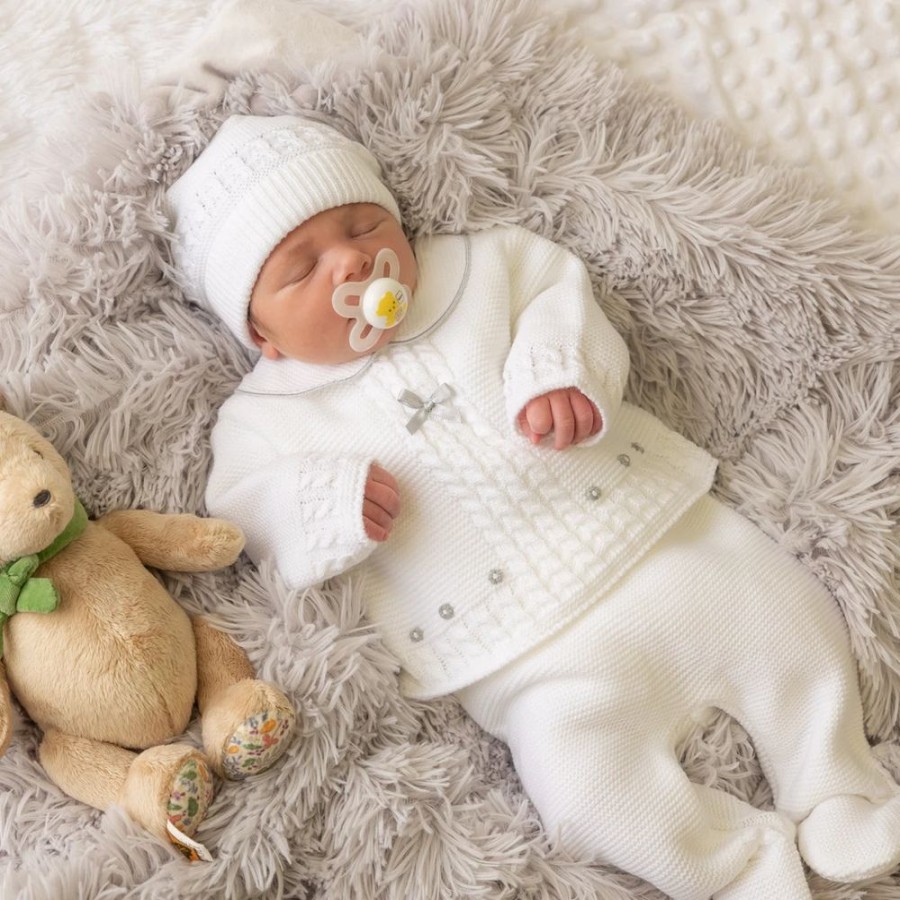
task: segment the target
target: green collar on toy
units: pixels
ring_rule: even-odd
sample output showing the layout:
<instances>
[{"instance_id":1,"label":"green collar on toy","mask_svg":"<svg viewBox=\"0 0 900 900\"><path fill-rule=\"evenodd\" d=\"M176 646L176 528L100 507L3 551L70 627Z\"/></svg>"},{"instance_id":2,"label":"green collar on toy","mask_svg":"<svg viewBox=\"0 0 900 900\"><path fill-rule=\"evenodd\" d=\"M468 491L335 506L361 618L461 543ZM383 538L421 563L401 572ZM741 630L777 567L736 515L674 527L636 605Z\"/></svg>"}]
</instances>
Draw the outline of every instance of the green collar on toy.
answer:
<instances>
[{"instance_id":1,"label":"green collar on toy","mask_svg":"<svg viewBox=\"0 0 900 900\"><path fill-rule=\"evenodd\" d=\"M6 621L17 612L31 612L46 613L54 611L59 603L59 597L49 578L31 578L39 566L81 535L87 525L87 514L81 502L76 498L73 516L65 528L48 547L41 551L13 560L0 568L0 659L3 652L3 627Z\"/></svg>"}]
</instances>

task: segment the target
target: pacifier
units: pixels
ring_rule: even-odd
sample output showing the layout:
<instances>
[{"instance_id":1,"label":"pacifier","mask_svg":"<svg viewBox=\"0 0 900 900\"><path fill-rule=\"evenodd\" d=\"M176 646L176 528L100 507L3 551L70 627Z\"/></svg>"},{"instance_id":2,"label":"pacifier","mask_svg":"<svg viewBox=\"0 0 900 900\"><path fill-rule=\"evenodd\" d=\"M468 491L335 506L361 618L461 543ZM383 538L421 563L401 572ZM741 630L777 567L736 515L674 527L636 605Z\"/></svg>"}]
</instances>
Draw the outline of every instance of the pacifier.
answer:
<instances>
[{"instance_id":1,"label":"pacifier","mask_svg":"<svg viewBox=\"0 0 900 900\"><path fill-rule=\"evenodd\" d=\"M357 352L364 352L372 348L378 340L382 332L398 325L406 315L411 293L408 287L397 280L400 266L397 254L385 247L376 256L371 275L367 280L359 282L347 282L339 286L332 295L332 307L343 317L355 320L349 339L350 347ZM348 302L353 298L358 298L357 302Z\"/></svg>"}]
</instances>

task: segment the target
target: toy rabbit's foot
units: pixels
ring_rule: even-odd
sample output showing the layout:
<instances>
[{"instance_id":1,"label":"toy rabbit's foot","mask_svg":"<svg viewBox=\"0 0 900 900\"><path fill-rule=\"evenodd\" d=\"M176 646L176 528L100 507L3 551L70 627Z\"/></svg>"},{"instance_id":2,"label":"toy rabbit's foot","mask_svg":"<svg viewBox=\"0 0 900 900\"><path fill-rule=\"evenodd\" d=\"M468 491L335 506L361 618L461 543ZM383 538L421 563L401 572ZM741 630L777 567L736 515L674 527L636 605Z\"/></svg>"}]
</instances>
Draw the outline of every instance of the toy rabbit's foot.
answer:
<instances>
[{"instance_id":1,"label":"toy rabbit's foot","mask_svg":"<svg viewBox=\"0 0 900 900\"><path fill-rule=\"evenodd\" d=\"M287 739L293 731L295 719L293 710L273 708L247 718L230 737L226 743L224 751L222 765L225 776L233 780L242 779L267 769L281 756L288 744Z\"/></svg>"},{"instance_id":2,"label":"toy rabbit's foot","mask_svg":"<svg viewBox=\"0 0 900 900\"><path fill-rule=\"evenodd\" d=\"M192 836L203 819L213 798L214 788L212 773L204 760L198 756L192 756L186 759L174 778L166 809L168 820L178 831L187 836Z\"/></svg>"},{"instance_id":3,"label":"toy rabbit's foot","mask_svg":"<svg viewBox=\"0 0 900 900\"><path fill-rule=\"evenodd\" d=\"M212 799L214 783L210 768L202 752L187 744L170 744L150 748L137 755L129 767L119 800L134 820L164 840L169 840L187 852L184 839L194 834L205 815Z\"/></svg>"},{"instance_id":4,"label":"toy rabbit's foot","mask_svg":"<svg viewBox=\"0 0 900 900\"><path fill-rule=\"evenodd\" d=\"M244 679L229 686L218 694L203 712L203 739L207 754L214 771L228 779L242 779L267 769L280 757L287 747L295 724L295 713L286 696L277 688L266 682L255 679Z\"/></svg>"}]
</instances>

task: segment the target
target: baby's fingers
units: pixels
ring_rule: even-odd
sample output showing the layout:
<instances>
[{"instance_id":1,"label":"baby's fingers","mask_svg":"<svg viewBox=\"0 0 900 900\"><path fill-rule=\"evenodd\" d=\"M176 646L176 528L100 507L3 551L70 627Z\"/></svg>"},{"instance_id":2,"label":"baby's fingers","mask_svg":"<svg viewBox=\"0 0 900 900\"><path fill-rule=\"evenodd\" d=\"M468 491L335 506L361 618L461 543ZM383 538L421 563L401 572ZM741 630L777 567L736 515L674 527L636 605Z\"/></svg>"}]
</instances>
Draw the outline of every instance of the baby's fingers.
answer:
<instances>
[{"instance_id":1,"label":"baby's fingers","mask_svg":"<svg viewBox=\"0 0 900 900\"><path fill-rule=\"evenodd\" d=\"M533 443L538 443L542 437L546 435L553 429L554 421L550 401L547 394L533 399L526 404L524 412L526 421L531 433L530 436Z\"/></svg>"},{"instance_id":2,"label":"baby's fingers","mask_svg":"<svg viewBox=\"0 0 900 900\"><path fill-rule=\"evenodd\" d=\"M568 390L555 390L548 395L552 413L552 425L554 433L554 448L559 451L572 445L576 432L576 418Z\"/></svg>"},{"instance_id":3,"label":"baby's fingers","mask_svg":"<svg viewBox=\"0 0 900 900\"><path fill-rule=\"evenodd\" d=\"M370 539L379 542L385 541L390 534L393 526L394 517L376 503L370 500L366 499L363 506L363 516L365 532Z\"/></svg>"},{"instance_id":4,"label":"baby's fingers","mask_svg":"<svg viewBox=\"0 0 900 900\"><path fill-rule=\"evenodd\" d=\"M376 504L387 512L392 518L398 516L400 509L400 499L398 486L395 478L375 463L370 468L369 476L365 488L365 498Z\"/></svg>"},{"instance_id":5,"label":"baby's fingers","mask_svg":"<svg viewBox=\"0 0 900 900\"><path fill-rule=\"evenodd\" d=\"M382 541L386 540L392 530L393 522L400 510L400 498L397 483L393 476L374 462L370 468L365 488L363 515L365 530L368 537L373 540Z\"/></svg>"},{"instance_id":6,"label":"baby's fingers","mask_svg":"<svg viewBox=\"0 0 900 900\"><path fill-rule=\"evenodd\" d=\"M574 443L578 443L595 434L599 427L598 417L594 404L580 391L574 389L570 391L570 400L575 419L575 428Z\"/></svg>"}]
</instances>

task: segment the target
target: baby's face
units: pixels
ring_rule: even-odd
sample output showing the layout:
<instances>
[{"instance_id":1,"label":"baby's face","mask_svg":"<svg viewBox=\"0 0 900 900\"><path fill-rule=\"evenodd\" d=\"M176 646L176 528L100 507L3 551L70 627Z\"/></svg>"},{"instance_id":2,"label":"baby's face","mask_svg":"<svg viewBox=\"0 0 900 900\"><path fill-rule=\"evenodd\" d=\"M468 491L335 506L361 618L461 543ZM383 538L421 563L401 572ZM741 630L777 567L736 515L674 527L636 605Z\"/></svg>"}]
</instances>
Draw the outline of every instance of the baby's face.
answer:
<instances>
[{"instance_id":1,"label":"baby's face","mask_svg":"<svg viewBox=\"0 0 900 900\"><path fill-rule=\"evenodd\" d=\"M376 351L391 340L396 329L385 330L373 347L361 354L350 347L349 338L354 322L333 309L332 296L338 286L348 281L363 281L370 277L377 252L384 248L392 249L399 259L399 281L415 291L417 272L415 257L399 223L387 210L378 205L365 203L346 205L327 210L311 218L288 234L269 256L262 268L251 295L250 306L250 332L262 355L270 359L285 357L320 364L339 364Z\"/></svg>"}]
</instances>

